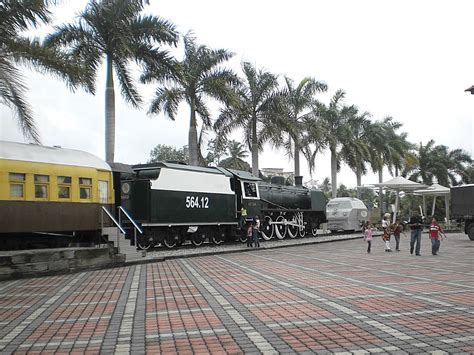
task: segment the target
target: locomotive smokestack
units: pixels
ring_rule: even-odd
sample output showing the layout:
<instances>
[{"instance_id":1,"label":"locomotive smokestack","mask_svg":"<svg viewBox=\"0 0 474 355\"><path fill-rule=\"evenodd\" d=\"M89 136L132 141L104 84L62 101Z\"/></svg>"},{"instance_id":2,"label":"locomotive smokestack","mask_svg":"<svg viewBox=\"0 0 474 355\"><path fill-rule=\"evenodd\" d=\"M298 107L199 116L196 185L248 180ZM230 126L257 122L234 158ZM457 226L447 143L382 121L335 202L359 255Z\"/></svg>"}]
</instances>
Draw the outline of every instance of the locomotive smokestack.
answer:
<instances>
[{"instance_id":1,"label":"locomotive smokestack","mask_svg":"<svg viewBox=\"0 0 474 355\"><path fill-rule=\"evenodd\" d=\"M295 178L295 186L301 187L303 184L302 185L303 177L304 176L297 176L293 177Z\"/></svg>"}]
</instances>

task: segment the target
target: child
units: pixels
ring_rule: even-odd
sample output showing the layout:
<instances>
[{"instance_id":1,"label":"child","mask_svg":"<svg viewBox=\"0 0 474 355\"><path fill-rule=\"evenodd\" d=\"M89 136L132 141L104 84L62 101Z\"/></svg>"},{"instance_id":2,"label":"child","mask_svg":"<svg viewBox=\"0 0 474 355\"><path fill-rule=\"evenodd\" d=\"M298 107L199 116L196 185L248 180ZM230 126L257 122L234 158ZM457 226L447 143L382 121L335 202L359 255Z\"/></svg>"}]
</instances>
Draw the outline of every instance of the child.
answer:
<instances>
[{"instance_id":1,"label":"child","mask_svg":"<svg viewBox=\"0 0 474 355\"><path fill-rule=\"evenodd\" d=\"M396 251L400 251L399 247L400 241L401 226L400 221L398 218L393 226L392 225L393 234L395 238L396 242Z\"/></svg>"},{"instance_id":2,"label":"child","mask_svg":"<svg viewBox=\"0 0 474 355\"><path fill-rule=\"evenodd\" d=\"M383 235L382 239L384 240L385 244L385 251L387 252L391 252L390 241L391 236L390 231L390 223L389 218L390 220L390 214L388 213L386 213L382 221Z\"/></svg>"},{"instance_id":3,"label":"child","mask_svg":"<svg viewBox=\"0 0 474 355\"><path fill-rule=\"evenodd\" d=\"M253 235L253 228L252 223L247 223L247 247L252 247Z\"/></svg>"},{"instance_id":4,"label":"child","mask_svg":"<svg viewBox=\"0 0 474 355\"><path fill-rule=\"evenodd\" d=\"M366 222L368 223L364 226L364 242L365 240L368 244L367 253L370 253L371 251L371 244L373 237L373 235L372 226L370 222Z\"/></svg>"},{"instance_id":5,"label":"child","mask_svg":"<svg viewBox=\"0 0 474 355\"><path fill-rule=\"evenodd\" d=\"M258 214L254 219L253 222L253 241L254 247L260 247L259 238L259 236L260 222Z\"/></svg>"},{"instance_id":6,"label":"child","mask_svg":"<svg viewBox=\"0 0 474 355\"><path fill-rule=\"evenodd\" d=\"M429 227L429 235L432 245L432 255L437 255L438 252L440 247L440 233L442 233L443 232L441 227L437 222L436 218L433 218L431 223Z\"/></svg>"}]
</instances>

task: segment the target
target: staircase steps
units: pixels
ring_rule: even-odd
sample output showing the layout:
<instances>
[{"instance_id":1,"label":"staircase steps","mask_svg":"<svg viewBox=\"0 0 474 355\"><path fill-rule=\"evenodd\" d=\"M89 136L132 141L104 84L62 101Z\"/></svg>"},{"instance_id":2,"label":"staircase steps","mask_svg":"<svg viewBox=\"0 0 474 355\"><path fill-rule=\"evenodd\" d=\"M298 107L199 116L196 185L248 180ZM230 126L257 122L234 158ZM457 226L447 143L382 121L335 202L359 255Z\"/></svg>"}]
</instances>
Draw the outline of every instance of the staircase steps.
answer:
<instances>
[{"instance_id":1,"label":"staircase steps","mask_svg":"<svg viewBox=\"0 0 474 355\"><path fill-rule=\"evenodd\" d=\"M137 251L135 246L131 245L135 240L127 239L125 235L119 231L119 229L115 227L106 227L102 229L102 234L107 237L109 242L113 242L115 248L117 246L119 254L125 254L125 262L128 262L140 260L144 257L144 253L141 251Z\"/></svg>"}]
</instances>

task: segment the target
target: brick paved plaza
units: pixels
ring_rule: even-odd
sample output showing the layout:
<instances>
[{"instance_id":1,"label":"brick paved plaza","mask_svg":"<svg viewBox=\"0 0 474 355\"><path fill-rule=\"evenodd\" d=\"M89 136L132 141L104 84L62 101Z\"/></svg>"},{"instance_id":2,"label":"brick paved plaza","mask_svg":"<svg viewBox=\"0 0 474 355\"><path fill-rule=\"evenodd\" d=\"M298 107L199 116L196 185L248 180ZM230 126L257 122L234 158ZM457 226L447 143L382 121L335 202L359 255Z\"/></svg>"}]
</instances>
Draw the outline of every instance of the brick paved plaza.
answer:
<instances>
[{"instance_id":1,"label":"brick paved plaza","mask_svg":"<svg viewBox=\"0 0 474 355\"><path fill-rule=\"evenodd\" d=\"M366 245L361 239L275 249L263 249L247 252L187 258L67 275L0 282L0 352L7 353L156 353L349 353L474 353L474 244L465 235L452 234L443 242L439 256L431 256L429 238L423 233L422 256L408 255L408 238L403 239L402 252L385 253L380 237L374 240L372 254L365 253Z\"/></svg>"}]
</instances>

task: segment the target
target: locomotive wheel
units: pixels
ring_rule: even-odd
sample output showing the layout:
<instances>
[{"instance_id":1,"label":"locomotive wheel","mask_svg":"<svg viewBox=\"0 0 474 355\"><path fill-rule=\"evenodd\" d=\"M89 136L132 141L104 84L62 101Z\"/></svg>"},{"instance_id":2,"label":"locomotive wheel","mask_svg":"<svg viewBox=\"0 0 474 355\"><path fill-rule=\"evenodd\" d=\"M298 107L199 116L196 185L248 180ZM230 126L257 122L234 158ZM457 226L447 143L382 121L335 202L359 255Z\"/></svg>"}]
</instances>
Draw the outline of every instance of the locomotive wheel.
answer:
<instances>
[{"instance_id":1,"label":"locomotive wheel","mask_svg":"<svg viewBox=\"0 0 474 355\"><path fill-rule=\"evenodd\" d=\"M299 232L299 226L295 225L290 225L286 226L288 227L287 229L289 237L293 239L294 237L295 239ZM298 220L297 215L294 215L292 220L289 222L297 224L298 222Z\"/></svg>"},{"instance_id":2,"label":"locomotive wheel","mask_svg":"<svg viewBox=\"0 0 474 355\"><path fill-rule=\"evenodd\" d=\"M280 239L284 239L286 235L288 228L289 227L285 224L276 224L275 227L275 233L277 238ZM278 216L276 220L276 222L282 223L286 221L286 219L282 216Z\"/></svg>"},{"instance_id":3,"label":"locomotive wheel","mask_svg":"<svg viewBox=\"0 0 474 355\"><path fill-rule=\"evenodd\" d=\"M240 242L245 243L247 240L247 226L243 228L238 232L240 233L239 240Z\"/></svg>"},{"instance_id":4,"label":"locomotive wheel","mask_svg":"<svg viewBox=\"0 0 474 355\"><path fill-rule=\"evenodd\" d=\"M304 221L304 215L302 212L298 212L296 216L297 216L298 226L298 233L299 237L304 238L306 234L306 227Z\"/></svg>"},{"instance_id":5,"label":"locomotive wheel","mask_svg":"<svg viewBox=\"0 0 474 355\"><path fill-rule=\"evenodd\" d=\"M139 237L137 240L137 249L142 250L146 250L150 248L150 247L154 245L154 241L153 240L149 240L144 237Z\"/></svg>"},{"instance_id":6,"label":"locomotive wheel","mask_svg":"<svg viewBox=\"0 0 474 355\"><path fill-rule=\"evenodd\" d=\"M306 236L306 229L303 223L303 226L300 226L299 231L299 235L302 239L303 238Z\"/></svg>"},{"instance_id":7,"label":"locomotive wheel","mask_svg":"<svg viewBox=\"0 0 474 355\"><path fill-rule=\"evenodd\" d=\"M176 234L174 233L167 233L163 241L165 246L170 249L175 247L177 245Z\"/></svg>"},{"instance_id":8,"label":"locomotive wheel","mask_svg":"<svg viewBox=\"0 0 474 355\"><path fill-rule=\"evenodd\" d=\"M206 233L203 231L198 231L192 234L192 236L191 241L193 245L198 246L202 245L206 238Z\"/></svg>"},{"instance_id":9,"label":"locomotive wheel","mask_svg":"<svg viewBox=\"0 0 474 355\"><path fill-rule=\"evenodd\" d=\"M164 245L168 248L170 249L175 247L177 243L176 242L174 239L174 237L170 235L171 236L167 236L164 240Z\"/></svg>"},{"instance_id":10,"label":"locomotive wheel","mask_svg":"<svg viewBox=\"0 0 474 355\"><path fill-rule=\"evenodd\" d=\"M214 234L212 238L212 241L215 245L219 245L223 243L224 241L220 235L218 234Z\"/></svg>"},{"instance_id":11,"label":"locomotive wheel","mask_svg":"<svg viewBox=\"0 0 474 355\"><path fill-rule=\"evenodd\" d=\"M212 229L211 234L210 241L216 245L220 245L220 244L224 243L226 234L228 231L227 229L222 227L218 227L217 229Z\"/></svg>"},{"instance_id":12,"label":"locomotive wheel","mask_svg":"<svg viewBox=\"0 0 474 355\"><path fill-rule=\"evenodd\" d=\"M311 230L311 234L314 236L318 235L317 234L317 228L312 228Z\"/></svg>"},{"instance_id":13,"label":"locomotive wheel","mask_svg":"<svg viewBox=\"0 0 474 355\"><path fill-rule=\"evenodd\" d=\"M268 241L269 240L273 237L275 227L271 224L272 222L272 218L269 216L265 216L261 229L261 234L263 239Z\"/></svg>"}]
</instances>

